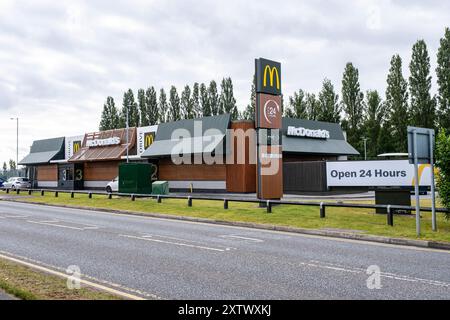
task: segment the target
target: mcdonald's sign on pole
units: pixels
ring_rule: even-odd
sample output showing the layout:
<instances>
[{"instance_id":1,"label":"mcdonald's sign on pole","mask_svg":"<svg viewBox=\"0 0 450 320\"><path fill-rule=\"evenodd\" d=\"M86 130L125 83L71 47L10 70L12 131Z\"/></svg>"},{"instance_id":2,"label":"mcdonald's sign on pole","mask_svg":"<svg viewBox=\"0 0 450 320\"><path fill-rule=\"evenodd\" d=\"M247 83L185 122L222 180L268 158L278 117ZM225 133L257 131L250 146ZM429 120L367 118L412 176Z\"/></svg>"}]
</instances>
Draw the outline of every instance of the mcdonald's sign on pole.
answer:
<instances>
[{"instance_id":1,"label":"mcdonald's sign on pole","mask_svg":"<svg viewBox=\"0 0 450 320\"><path fill-rule=\"evenodd\" d=\"M281 63L261 58L256 59L256 93L264 93L279 96L282 94L281 87Z\"/></svg>"},{"instance_id":2,"label":"mcdonald's sign on pole","mask_svg":"<svg viewBox=\"0 0 450 320\"><path fill-rule=\"evenodd\" d=\"M281 63L261 58L255 60L256 96L255 125L258 132L257 137L257 195L259 199L269 200L270 199L280 199L283 195L282 152L280 133L282 127L281 84Z\"/></svg>"}]
</instances>

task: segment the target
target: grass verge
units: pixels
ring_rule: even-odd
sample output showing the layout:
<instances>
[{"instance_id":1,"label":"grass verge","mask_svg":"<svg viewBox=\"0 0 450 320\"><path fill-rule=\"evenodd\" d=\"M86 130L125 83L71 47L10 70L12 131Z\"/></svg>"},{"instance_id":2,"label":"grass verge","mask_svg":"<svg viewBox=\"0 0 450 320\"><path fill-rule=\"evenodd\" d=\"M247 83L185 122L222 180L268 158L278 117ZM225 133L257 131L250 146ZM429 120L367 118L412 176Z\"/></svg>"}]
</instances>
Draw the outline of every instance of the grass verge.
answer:
<instances>
[{"instance_id":1,"label":"grass verge","mask_svg":"<svg viewBox=\"0 0 450 320\"><path fill-rule=\"evenodd\" d=\"M78 290L71 290L67 288L66 279L61 278L53 275L47 274L8 260L0 258L0 289L17 298L23 300L113 300L120 299L119 297L90 288L85 286Z\"/></svg>"},{"instance_id":2,"label":"grass verge","mask_svg":"<svg viewBox=\"0 0 450 320\"><path fill-rule=\"evenodd\" d=\"M90 200L87 195L77 195L72 199L69 194L60 193L57 199L52 193L44 196L36 195L20 199L25 202L37 202L46 204L65 205L81 207L110 209L144 213L156 213L203 218L215 220L245 222L313 229L336 229L382 236L413 239L417 239L415 225L415 215L394 217L394 228L387 225L386 215L375 214L374 209L338 208L327 207L326 212L326 219L319 219L319 207L294 206L282 205L273 207L273 213L267 214L265 209L258 208L258 204L229 202L229 210L223 210L223 203L219 201L194 200L192 208L187 206L187 200L165 199L160 204L151 199L137 199L133 202L128 198L121 198L115 197L109 201L106 195L95 195ZM422 234L420 239L437 241L450 242L450 221L446 220L443 214L438 214L438 232L433 232L431 225L431 213L422 213ZM425 207L430 205L429 200L425 200L420 204Z\"/></svg>"}]
</instances>

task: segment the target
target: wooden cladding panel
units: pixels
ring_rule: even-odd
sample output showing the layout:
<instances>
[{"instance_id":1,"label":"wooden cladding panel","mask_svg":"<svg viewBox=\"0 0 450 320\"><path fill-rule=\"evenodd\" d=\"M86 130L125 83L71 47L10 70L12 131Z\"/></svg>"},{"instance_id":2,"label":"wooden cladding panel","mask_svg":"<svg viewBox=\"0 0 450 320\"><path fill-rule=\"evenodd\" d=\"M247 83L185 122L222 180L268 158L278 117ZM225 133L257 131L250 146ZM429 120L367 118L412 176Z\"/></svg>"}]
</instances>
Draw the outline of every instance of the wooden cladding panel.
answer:
<instances>
[{"instance_id":1,"label":"wooden cladding panel","mask_svg":"<svg viewBox=\"0 0 450 320\"><path fill-rule=\"evenodd\" d=\"M115 161L110 162L100 162L84 163L84 181L109 181L117 177L119 173L119 163L121 162Z\"/></svg>"},{"instance_id":2,"label":"wooden cladding panel","mask_svg":"<svg viewBox=\"0 0 450 320\"><path fill-rule=\"evenodd\" d=\"M226 180L226 166L221 164L209 165L204 164L194 165L176 165L170 162L166 161L161 161L159 165L159 180L176 181L222 181Z\"/></svg>"},{"instance_id":3,"label":"wooden cladding panel","mask_svg":"<svg viewBox=\"0 0 450 320\"><path fill-rule=\"evenodd\" d=\"M37 171L37 180L40 181L57 181L58 179L58 169L57 165L42 165L44 166L40 166L36 167Z\"/></svg>"},{"instance_id":4,"label":"wooden cladding panel","mask_svg":"<svg viewBox=\"0 0 450 320\"><path fill-rule=\"evenodd\" d=\"M283 194L283 162L282 158L274 158L269 160L270 159L261 160L261 192L257 195L261 199L278 199L282 198ZM281 155L282 151L282 146L267 146L266 150L260 149L260 153L276 154ZM263 159L262 155L260 159Z\"/></svg>"},{"instance_id":5,"label":"wooden cladding panel","mask_svg":"<svg viewBox=\"0 0 450 320\"><path fill-rule=\"evenodd\" d=\"M251 149L250 146L250 142L247 138L245 141L245 145L238 146L238 140L232 135L231 140L234 145L234 150L240 150L245 152L245 164L237 164L237 153L233 152L230 156L231 162L227 166L227 192L248 193L256 192L256 164L250 164L250 154L255 158L256 150L254 145ZM231 126L232 130L237 130L242 129L245 133L248 130L254 130L254 122L244 121L240 122L233 122Z\"/></svg>"}]
</instances>

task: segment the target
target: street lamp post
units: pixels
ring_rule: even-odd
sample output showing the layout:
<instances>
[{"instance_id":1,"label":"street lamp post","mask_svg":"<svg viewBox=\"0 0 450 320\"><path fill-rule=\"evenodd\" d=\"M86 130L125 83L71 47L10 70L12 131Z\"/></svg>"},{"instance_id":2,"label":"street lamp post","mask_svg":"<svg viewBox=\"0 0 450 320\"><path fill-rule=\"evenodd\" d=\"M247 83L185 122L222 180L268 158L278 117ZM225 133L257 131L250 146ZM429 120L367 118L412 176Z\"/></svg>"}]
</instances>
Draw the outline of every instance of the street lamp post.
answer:
<instances>
[{"instance_id":1,"label":"street lamp post","mask_svg":"<svg viewBox=\"0 0 450 320\"><path fill-rule=\"evenodd\" d=\"M126 112L126 141L127 145L126 152L127 163L129 163L129 118L128 111L128 107L127 105Z\"/></svg>"},{"instance_id":2,"label":"street lamp post","mask_svg":"<svg viewBox=\"0 0 450 320\"><path fill-rule=\"evenodd\" d=\"M367 140L368 140L367 138L363 138L364 144L364 157L366 161L367 159Z\"/></svg>"},{"instance_id":3,"label":"street lamp post","mask_svg":"<svg viewBox=\"0 0 450 320\"><path fill-rule=\"evenodd\" d=\"M15 118L10 118L10 120L16 120L16 171L18 168L18 153L19 137L19 118L17 117Z\"/></svg>"}]
</instances>

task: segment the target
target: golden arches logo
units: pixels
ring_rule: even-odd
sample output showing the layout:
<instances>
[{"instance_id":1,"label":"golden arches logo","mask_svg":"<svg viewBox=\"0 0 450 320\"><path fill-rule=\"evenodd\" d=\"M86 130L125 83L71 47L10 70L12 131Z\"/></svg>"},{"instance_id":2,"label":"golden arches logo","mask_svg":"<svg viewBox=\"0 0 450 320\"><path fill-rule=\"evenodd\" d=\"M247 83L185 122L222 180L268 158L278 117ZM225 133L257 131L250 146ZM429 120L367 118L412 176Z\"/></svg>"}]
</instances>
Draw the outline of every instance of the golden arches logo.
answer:
<instances>
[{"instance_id":1,"label":"golden arches logo","mask_svg":"<svg viewBox=\"0 0 450 320\"><path fill-rule=\"evenodd\" d=\"M418 171L419 185L422 178L424 171L426 168L430 168L432 166L429 164L421 164L423 165L419 165ZM438 168L434 168L434 173L436 177L439 173L439 169ZM415 178L413 178L412 181L412 186L415 186Z\"/></svg>"},{"instance_id":2,"label":"golden arches logo","mask_svg":"<svg viewBox=\"0 0 450 320\"><path fill-rule=\"evenodd\" d=\"M74 154L78 152L80 150L81 146L81 142L77 141L76 140L73 144L73 152Z\"/></svg>"},{"instance_id":3,"label":"golden arches logo","mask_svg":"<svg viewBox=\"0 0 450 320\"><path fill-rule=\"evenodd\" d=\"M265 87L267 87L267 74L269 74L270 84L271 87L274 87L274 77L276 77L276 87L279 91L280 87L280 81L278 69L275 67L271 67L268 65L266 65L264 70L263 85Z\"/></svg>"},{"instance_id":4,"label":"golden arches logo","mask_svg":"<svg viewBox=\"0 0 450 320\"><path fill-rule=\"evenodd\" d=\"M147 134L146 136L145 134L144 143L144 148L146 149L151 145L153 144L154 140L154 135L152 134Z\"/></svg>"}]
</instances>

